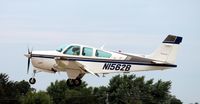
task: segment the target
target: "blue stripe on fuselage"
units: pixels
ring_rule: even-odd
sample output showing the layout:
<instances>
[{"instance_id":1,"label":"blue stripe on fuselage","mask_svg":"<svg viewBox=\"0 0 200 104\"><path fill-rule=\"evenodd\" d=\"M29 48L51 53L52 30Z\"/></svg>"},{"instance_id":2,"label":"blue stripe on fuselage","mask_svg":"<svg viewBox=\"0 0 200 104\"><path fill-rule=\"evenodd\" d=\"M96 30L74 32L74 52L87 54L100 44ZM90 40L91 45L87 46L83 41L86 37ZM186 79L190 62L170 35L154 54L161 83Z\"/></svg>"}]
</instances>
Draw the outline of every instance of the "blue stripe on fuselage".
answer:
<instances>
[{"instance_id":1,"label":"blue stripe on fuselage","mask_svg":"<svg viewBox=\"0 0 200 104\"><path fill-rule=\"evenodd\" d=\"M120 60L106 59L90 58L85 58L75 57L59 56L45 55L41 55L33 54L32 57L45 58L49 58L54 59L56 57L60 57L59 61L60 60L75 61L81 61L94 62L109 63L117 63L126 64L141 65L156 66L171 67L177 67L177 65L171 64L157 64L149 62L140 62L125 60Z\"/></svg>"}]
</instances>

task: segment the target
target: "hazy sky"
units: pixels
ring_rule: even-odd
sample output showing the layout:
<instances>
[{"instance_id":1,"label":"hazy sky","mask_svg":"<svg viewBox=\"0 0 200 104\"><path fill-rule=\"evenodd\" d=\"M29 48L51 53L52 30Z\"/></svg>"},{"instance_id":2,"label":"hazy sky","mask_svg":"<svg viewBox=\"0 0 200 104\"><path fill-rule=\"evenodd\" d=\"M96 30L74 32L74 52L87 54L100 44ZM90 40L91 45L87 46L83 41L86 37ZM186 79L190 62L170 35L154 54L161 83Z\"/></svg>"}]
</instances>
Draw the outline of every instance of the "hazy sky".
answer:
<instances>
[{"instance_id":1,"label":"hazy sky","mask_svg":"<svg viewBox=\"0 0 200 104\"><path fill-rule=\"evenodd\" d=\"M199 66L200 58L198 54L200 53L200 1L198 0L55 0L0 0L0 47L1 51L0 58L1 65L0 72L7 73L10 77L10 79L19 81L24 79L27 80L31 77L31 73L27 74L26 75L27 59L22 55L27 52L27 46L31 47L35 50L55 50L59 45L64 44L77 43L101 47L101 45L105 45L105 49L114 51L121 50L125 52L148 54L158 47L159 45L168 34L174 34L184 37L177 59L178 68L163 71L141 72L134 73L138 76L144 75L148 79L154 78L156 80L161 79L165 81L172 81L172 86L171 93L175 95L185 103L200 102L200 73ZM40 90L45 90L49 83L58 80L67 79L66 73L49 74L47 73L39 73L36 75L37 83L32 86ZM110 78L116 74L107 75L107 77L101 78L87 74L83 79L85 81L91 86L108 85Z\"/></svg>"}]
</instances>

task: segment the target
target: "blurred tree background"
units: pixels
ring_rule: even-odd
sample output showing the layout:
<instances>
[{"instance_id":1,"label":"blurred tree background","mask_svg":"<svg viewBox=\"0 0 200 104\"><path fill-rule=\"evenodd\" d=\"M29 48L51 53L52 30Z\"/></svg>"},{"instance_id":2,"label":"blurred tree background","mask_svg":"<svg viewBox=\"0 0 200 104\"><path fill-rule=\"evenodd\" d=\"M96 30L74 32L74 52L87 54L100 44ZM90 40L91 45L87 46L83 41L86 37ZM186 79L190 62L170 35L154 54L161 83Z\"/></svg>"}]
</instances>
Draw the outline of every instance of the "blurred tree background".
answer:
<instances>
[{"instance_id":1,"label":"blurred tree background","mask_svg":"<svg viewBox=\"0 0 200 104\"><path fill-rule=\"evenodd\" d=\"M165 81L159 80L156 82L154 82L153 79L147 80L146 81L144 76L140 77L136 77L135 75L118 75L113 77L110 81L108 86L93 87L89 87L86 82L82 81L84 82L79 87L75 87L71 88L66 85L66 80L57 81L53 82L48 86L46 91L40 91L36 92L35 88L31 88L30 84L24 80L19 82L10 81L8 75L2 73L0 76L0 104L56 104L182 104L181 100L177 99L175 96L170 94L171 82L169 81Z\"/></svg>"}]
</instances>

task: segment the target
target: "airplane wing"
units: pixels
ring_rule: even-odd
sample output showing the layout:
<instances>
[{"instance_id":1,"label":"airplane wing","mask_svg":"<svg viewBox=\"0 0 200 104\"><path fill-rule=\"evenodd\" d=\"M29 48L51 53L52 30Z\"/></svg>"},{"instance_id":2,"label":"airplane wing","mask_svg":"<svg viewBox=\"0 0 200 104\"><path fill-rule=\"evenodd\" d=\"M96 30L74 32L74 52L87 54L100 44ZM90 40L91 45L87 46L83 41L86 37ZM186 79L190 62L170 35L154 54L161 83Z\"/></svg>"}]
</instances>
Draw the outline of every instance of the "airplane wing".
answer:
<instances>
[{"instance_id":1,"label":"airplane wing","mask_svg":"<svg viewBox=\"0 0 200 104\"><path fill-rule=\"evenodd\" d=\"M85 65L84 66L84 70L85 70L89 73L93 75L95 75L99 77L100 76L96 73L92 72L90 68Z\"/></svg>"},{"instance_id":2,"label":"airplane wing","mask_svg":"<svg viewBox=\"0 0 200 104\"><path fill-rule=\"evenodd\" d=\"M78 74L90 73L91 74L99 77L99 75L98 74L93 72L88 65L89 64L85 64L84 62L79 61L75 61L70 63L73 64L73 68L66 69L66 70L68 74L69 77L69 75L72 71L69 70L73 70L73 73L78 73L76 74L80 73ZM70 64L64 60L62 60L66 57L62 57L58 58L59 57L55 58L53 59L55 59L57 64L57 68L61 68L62 69L63 67L63 70L66 65L67 67L67 64ZM77 70L79 71L74 71Z\"/></svg>"}]
</instances>

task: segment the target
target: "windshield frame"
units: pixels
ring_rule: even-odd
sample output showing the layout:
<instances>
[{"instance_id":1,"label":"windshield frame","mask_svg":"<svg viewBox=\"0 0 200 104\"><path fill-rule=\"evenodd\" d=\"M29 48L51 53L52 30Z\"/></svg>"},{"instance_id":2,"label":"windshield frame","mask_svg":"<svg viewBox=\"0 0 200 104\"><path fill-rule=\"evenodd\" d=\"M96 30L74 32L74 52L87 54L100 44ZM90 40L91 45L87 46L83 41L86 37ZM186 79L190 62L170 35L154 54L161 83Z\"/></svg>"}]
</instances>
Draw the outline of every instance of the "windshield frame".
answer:
<instances>
[{"instance_id":1,"label":"windshield frame","mask_svg":"<svg viewBox=\"0 0 200 104\"><path fill-rule=\"evenodd\" d=\"M66 45L62 45L60 46L55 50L58 52L63 52L63 50L69 45L64 44Z\"/></svg>"}]
</instances>

